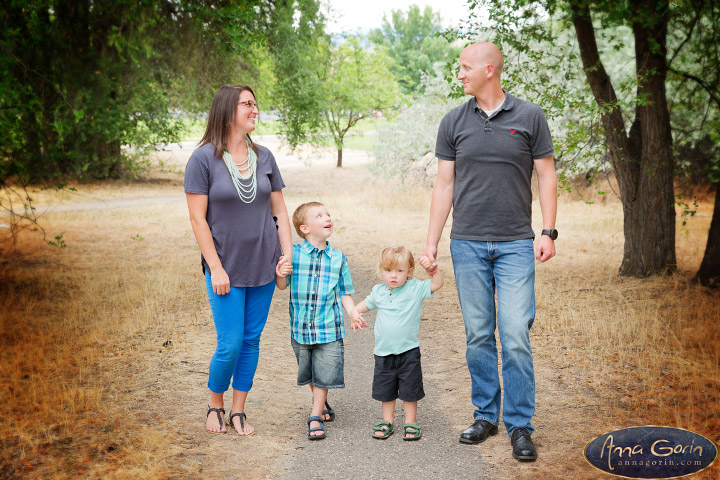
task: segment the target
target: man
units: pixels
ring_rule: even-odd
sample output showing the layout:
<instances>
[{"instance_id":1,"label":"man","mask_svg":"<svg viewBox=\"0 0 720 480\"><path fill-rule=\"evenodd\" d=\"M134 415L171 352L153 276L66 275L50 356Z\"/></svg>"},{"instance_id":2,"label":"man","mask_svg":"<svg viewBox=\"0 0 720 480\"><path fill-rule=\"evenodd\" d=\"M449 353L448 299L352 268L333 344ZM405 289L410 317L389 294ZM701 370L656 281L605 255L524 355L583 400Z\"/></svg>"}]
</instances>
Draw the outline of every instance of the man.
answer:
<instances>
[{"instance_id":1,"label":"man","mask_svg":"<svg viewBox=\"0 0 720 480\"><path fill-rule=\"evenodd\" d=\"M557 189L557 180L554 168L552 140L546 119L541 109L504 91L500 85L504 59L499 49L491 43L476 43L465 48L460 55L460 70L457 78L463 83L464 93L475 97L449 112L441 121L437 141L438 174L432 197L430 219L425 254L435 264L438 243L451 208L454 212L450 247L467 340L466 356L472 384L472 401L476 407L473 424L460 435L460 442L477 444L498 433L501 393L497 364L495 329L497 324L502 347L502 369L504 392L502 415L512 445L513 457L520 460L536 460L537 452L531 438L534 429L531 423L535 408L535 384L529 332L535 317L534 279L534 260L544 262L555 256ZM531 179L533 166L537 172L539 197L543 221L543 228L535 253L533 247L534 234L531 224Z\"/></svg>"}]
</instances>

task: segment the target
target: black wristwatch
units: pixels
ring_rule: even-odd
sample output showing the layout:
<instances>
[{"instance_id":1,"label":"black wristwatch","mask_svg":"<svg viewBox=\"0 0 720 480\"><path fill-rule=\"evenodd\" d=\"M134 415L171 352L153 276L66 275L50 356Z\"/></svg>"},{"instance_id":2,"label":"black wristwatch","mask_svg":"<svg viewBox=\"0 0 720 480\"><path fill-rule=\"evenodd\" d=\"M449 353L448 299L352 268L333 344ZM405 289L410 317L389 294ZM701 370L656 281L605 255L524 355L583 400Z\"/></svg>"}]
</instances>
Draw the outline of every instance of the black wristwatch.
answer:
<instances>
[{"instance_id":1,"label":"black wristwatch","mask_svg":"<svg viewBox=\"0 0 720 480\"><path fill-rule=\"evenodd\" d=\"M543 229L541 233L541 235L545 235L549 236L552 240L556 240L558 237L558 231L555 229Z\"/></svg>"}]
</instances>

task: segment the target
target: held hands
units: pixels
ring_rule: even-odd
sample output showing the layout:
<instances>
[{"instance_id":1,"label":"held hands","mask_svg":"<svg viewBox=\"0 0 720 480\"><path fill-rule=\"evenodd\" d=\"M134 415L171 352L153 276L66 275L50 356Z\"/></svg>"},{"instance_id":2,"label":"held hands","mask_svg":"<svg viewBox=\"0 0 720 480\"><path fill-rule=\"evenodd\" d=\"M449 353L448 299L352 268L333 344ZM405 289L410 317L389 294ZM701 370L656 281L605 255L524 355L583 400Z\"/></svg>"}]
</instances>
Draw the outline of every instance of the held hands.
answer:
<instances>
[{"instance_id":1,"label":"held hands","mask_svg":"<svg viewBox=\"0 0 720 480\"><path fill-rule=\"evenodd\" d=\"M437 246L428 245L424 253L418 260L421 265L426 271L431 277L436 273L438 266L436 261L437 253ZM422 263L425 261L427 263Z\"/></svg>"},{"instance_id":2,"label":"held hands","mask_svg":"<svg viewBox=\"0 0 720 480\"><path fill-rule=\"evenodd\" d=\"M368 326L363 317L356 307L351 314L352 326L353 332L356 328L362 330L362 328Z\"/></svg>"},{"instance_id":3,"label":"held hands","mask_svg":"<svg viewBox=\"0 0 720 480\"><path fill-rule=\"evenodd\" d=\"M547 235L541 235L536 250L536 258L539 262L543 263L555 256L556 253L555 250L554 240Z\"/></svg>"},{"instance_id":4,"label":"held hands","mask_svg":"<svg viewBox=\"0 0 720 480\"><path fill-rule=\"evenodd\" d=\"M287 277L292 271L292 264L285 256L281 256L276 266L276 276L283 278Z\"/></svg>"},{"instance_id":5,"label":"held hands","mask_svg":"<svg viewBox=\"0 0 720 480\"><path fill-rule=\"evenodd\" d=\"M424 254L417 260L420 264L426 271L432 277L437 271L438 265L435 260L433 256L431 259L428 255Z\"/></svg>"}]
</instances>

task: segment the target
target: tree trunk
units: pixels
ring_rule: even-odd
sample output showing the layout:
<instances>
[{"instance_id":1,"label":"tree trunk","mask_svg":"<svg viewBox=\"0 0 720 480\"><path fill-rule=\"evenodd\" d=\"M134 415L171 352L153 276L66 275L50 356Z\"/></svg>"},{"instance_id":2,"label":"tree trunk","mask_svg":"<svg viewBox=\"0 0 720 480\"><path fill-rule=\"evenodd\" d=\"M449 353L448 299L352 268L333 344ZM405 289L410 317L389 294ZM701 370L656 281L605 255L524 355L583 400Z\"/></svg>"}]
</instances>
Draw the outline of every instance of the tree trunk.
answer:
<instances>
[{"instance_id":1,"label":"tree trunk","mask_svg":"<svg viewBox=\"0 0 720 480\"><path fill-rule=\"evenodd\" d=\"M672 153L672 137L666 95L666 48L668 4L666 0L633 0L631 4L634 12L633 29L635 40L636 68L638 79L636 116L640 126L640 175L637 181L637 194L632 210L632 223L625 222L625 252L631 254L624 257L620 269L620 275L637 276L670 273L676 270L675 241L675 201L673 180L674 164Z\"/></svg>"},{"instance_id":2,"label":"tree trunk","mask_svg":"<svg viewBox=\"0 0 720 480\"><path fill-rule=\"evenodd\" d=\"M337 159L337 163L336 167L340 168L341 167L342 167L342 148L338 149Z\"/></svg>"},{"instance_id":3,"label":"tree trunk","mask_svg":"<svg viewBox=\"0 0 720 480\"><path fill-rule=\"evenodd\" d=\"M720 181L717 185L714 208L709 233L708 239L704 255L701 265L696 275L695 279L703 285L717 288L720 287Z\"/></svg>"},{"instance_id":4,"label":"tree trunk","mask_svg":"<svg viewBox=\"0 0 720 480\"><path fill-rule=\"evenodd\" d=\"M673 185L672 141L665 92L665 47L667 16L667 4L661 1L665 7L650 6L649 11L663 13L651 19L640 17L641 7L634 2L633 7L636 17L633 23L636 47L636 60L638 75L642 77L638 87L638 105L634 122L628 134L611 80L600 59L589 8L586 2L572 3L573 20L585 72L596 101L603 109L602 119L611 160L618 179L624 216L624 231L625 241L623 258L619 271L620 275L644 277L650 275L667 273L675 270L675 219Z\"/></svg>"}]
</instances>

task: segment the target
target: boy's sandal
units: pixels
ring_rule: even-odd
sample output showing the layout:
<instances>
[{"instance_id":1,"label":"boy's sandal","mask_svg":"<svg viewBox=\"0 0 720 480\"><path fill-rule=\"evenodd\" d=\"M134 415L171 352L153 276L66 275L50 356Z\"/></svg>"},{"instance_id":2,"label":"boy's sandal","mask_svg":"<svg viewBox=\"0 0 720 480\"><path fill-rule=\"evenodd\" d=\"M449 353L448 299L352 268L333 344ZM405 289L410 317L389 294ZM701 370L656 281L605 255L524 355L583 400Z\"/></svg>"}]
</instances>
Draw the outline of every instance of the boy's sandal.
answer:
<instances>
[{"instance_id":1,"label":"boy's sandal","mask_svg":"<svg viewBox=\"0 0 720 480\"><path fill-rule=\"evenodd\" d=\"M216 408L208 406L208 410L207 412L206 419L210 414L211 412L215 412L217 416L219 425L219 429L223 427L223 423L222 418L220 413L225 414L225 412L224 408L220 407L221 408ZM218 433L223 433L221 432L215 432Z\"/></svg>"},{"instance_id":2,"label":"boy's sandal","mask_svg":"<svg viewBox=\"0 0 720 480\"><path fill-rule=\"evenodd\" d=\"M393 434L394 430L393 424L387 421L380 421L373 424L373 432L372 437L378 439L386 439ZM376 435L377 431L381 433L381 435Z\"/></svg>"},{"instance_id":3,"label":"boy's sandal","mask_svg":"<svg viewBox=\"0 0 720 480\"><path fill-rule=\"evenodd\" d=\"M325 401L325 406L327 407L326 409L322 411L322 415L329 415L329 419L323 421L326 422L330 422L334 421L335 417L335 413L327 401Z\"/></svg>"},{"instance_id":4,"label":"boy's sandal","mask_svg":"<svg viewBox=\"0 0 720 480\"><path fill-rule=\"evenodd\" d=\"M420 439L422 435L422 427L419 425L413 424L404 424L404 429L405 435L402 440L411 441L415 441ZM408 434L415 435L412 437L406 436Z\"/></svg>"},{"instance_id":5,"label":"boy's sandal","mask_svg":"<svg viewBox=\"0 0 720 480\"><path fill-rule=\"evenodd\" d=\"M227 424L236 430L236 433L241 436L251 436L254 432L249 434L239 433L233 424L233 418L237 416L240 420L240 430L244 432L245 428L244 424L246 419L246 415L245 412L236 413L232 413L230 410L230 415Z\"/></svg>"},{"instance_id":6,"label":"boy's sandal","mask_svg":"<svg viewBox=\"0 0 720 480\"><path fill-rule=\"evenodd\" d=\"M307 435L309 440L317 440L326 438L326 435L324 426L324 422L321 417L317 416L310 416L307 421L308 427L308 431ZM310 422L316 421L320 423L320 427L310 427ZM318 431L323 432L319 435L312 435L312 433Z\"/></svg>"}]
</instances>

